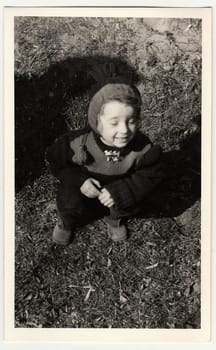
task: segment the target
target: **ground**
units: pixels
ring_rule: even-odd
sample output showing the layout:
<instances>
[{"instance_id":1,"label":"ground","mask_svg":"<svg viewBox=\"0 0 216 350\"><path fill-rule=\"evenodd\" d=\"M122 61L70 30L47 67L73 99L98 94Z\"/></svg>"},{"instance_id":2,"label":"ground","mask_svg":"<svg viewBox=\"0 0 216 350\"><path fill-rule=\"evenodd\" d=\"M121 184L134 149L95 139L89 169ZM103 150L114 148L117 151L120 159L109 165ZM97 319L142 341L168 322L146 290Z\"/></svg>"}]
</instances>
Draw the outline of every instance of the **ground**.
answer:
<instances>
[{"instance_id":1,"label":"ground","mask_svg":"<svg viewBox=\"0 0 216 350\"><path fill-rule=\"evenodd\" d=\"M16 327L169 328L200 328L200 203L201 63L201 22L197 19L83 18L17 17L15 21L15 103L16 176L15 323ZM164 162L167 176L148 208L141 216L128 220L129 239L122 243L114 243L109 240L103 219L95 220L77 230L73 243L64 249L52 243L51 236L56 220L55 195L56 182L44 161L45 148L67 129L75 129L86 125L87 109L91 96L104 81L115 75L126 76L137 85L142 95L141 128L154 142L160 144L164 151Z\"/></svg>"}]
</instances>

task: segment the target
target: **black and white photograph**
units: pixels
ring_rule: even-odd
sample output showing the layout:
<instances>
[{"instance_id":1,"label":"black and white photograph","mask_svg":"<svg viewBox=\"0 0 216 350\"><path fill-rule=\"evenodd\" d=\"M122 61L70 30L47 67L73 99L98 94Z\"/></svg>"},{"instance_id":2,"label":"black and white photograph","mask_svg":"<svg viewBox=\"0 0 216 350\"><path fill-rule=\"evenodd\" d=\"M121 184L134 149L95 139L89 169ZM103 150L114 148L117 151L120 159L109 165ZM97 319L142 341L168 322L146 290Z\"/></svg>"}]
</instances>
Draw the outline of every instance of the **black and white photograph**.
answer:
<instances>
[{"instance_id":1,"label":"black and white photograph","mask_svg":"<svg viewBox=\"0 0 216 350\"><path fill-rule=\"evenodd\" d=\"M179 16L179 8L170 16L161 8L161 16L145 14L145 9L128 10L126 16L122 11L104 9L94 15L86 9L79 15L70 8L67 15L36 13L15 12L13 20L14 136L14 234L14 285L13 329L57 329L182 330L188 331L203 330L202 318L208 308L202 313L201 272L202 261L201 208L205 211L202 173L203 161L202 155L203 125L209 116L203 116L203 17L191 9ZM210 285L205 285L207 296ZM210 240L209 231L205 239ZM210 263L207 256L206 267Z\"/></svg>"}]
</instances>

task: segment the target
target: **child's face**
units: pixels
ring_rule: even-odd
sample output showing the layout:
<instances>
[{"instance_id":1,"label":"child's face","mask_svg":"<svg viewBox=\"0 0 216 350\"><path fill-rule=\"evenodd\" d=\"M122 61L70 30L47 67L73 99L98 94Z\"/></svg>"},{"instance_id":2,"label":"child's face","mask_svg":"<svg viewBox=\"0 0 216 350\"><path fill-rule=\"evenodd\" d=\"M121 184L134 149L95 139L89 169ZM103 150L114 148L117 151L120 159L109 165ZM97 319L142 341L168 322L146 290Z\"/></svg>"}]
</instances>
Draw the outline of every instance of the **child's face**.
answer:
<instances>
[{"instance_id":1,"label":"child's face","mask_svg":"<svg viewBox=\"0 0 216 350\"><path fill-rule=\"evenodd\" d=\"M113 146L120 148L125 147L133 138L136 132L137 128L137 117L135 114L134 108L131 106L121 102L113 100L106 103L103 107L103 113L99 117L98 124L97 128L104 143L108 145Z\"/></svg>"}]
</instances>

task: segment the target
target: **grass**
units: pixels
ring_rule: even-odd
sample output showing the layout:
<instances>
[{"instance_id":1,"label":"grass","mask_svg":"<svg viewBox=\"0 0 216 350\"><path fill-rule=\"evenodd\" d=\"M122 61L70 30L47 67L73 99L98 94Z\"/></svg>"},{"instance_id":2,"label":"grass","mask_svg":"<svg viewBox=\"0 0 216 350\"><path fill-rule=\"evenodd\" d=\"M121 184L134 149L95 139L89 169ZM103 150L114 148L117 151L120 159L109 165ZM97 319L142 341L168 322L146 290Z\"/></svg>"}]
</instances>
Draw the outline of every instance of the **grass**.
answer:
<instances>
[{"instance_id":1,"label":"grass","mask_svg":"<svg viewBox=\"0 0 216 350\"><path fill-rule=\"evenodd\" d=\"M200 328L200 138L201 120L200 116L201 76L201 22L195 19L146 19L17 17L15 21L15 60L16 136L16 228L15 323L16 327L134 328ZM108 239L104 222L100 218L77 230L73 244L66 248L58 247L51 241L52 229L56 222L55 193L56 181L49 172L43 160L46 147L58 136L68 129L75 129L85 125L89 101L97 86L116 74L130 77L131 81L137 84L143 98L141 129L156 143L160 143L164 150L164 160L167 171L167 178L141 217L131 218L128 223L130 235L128 241L115 244Z\"/></svg>"}]
</instances>

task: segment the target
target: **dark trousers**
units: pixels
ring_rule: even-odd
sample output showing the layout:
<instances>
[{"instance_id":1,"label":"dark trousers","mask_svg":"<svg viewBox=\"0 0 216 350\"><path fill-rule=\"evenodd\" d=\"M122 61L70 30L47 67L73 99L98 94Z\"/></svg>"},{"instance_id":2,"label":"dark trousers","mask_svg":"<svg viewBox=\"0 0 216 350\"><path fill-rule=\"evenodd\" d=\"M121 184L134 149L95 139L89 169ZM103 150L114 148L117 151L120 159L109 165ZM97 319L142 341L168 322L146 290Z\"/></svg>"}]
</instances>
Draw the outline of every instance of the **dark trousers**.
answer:
<instances>
[{"instance_id":1,"label":"dark trousers","mask_svg":"<svg viewBox=\"0 0 216 350\"><path fill-rule=\"evenodd\" d=\"M62 225L66 229L70 229L74 228L74 226L86 224L92 220L98 218L102 217L106 217L106 220L112 224L112 221L118 220L119 222L137 213L139 208L132 208L128 210L118 209L114 206L111 208L106 207L101 204L97 198L91 199L87 197L82 194L78 185L74 183L72 170L66 168L61 177L61 181L58 186L57 197L57 204L58 216Z\"/></svg>"}]
</instances>

